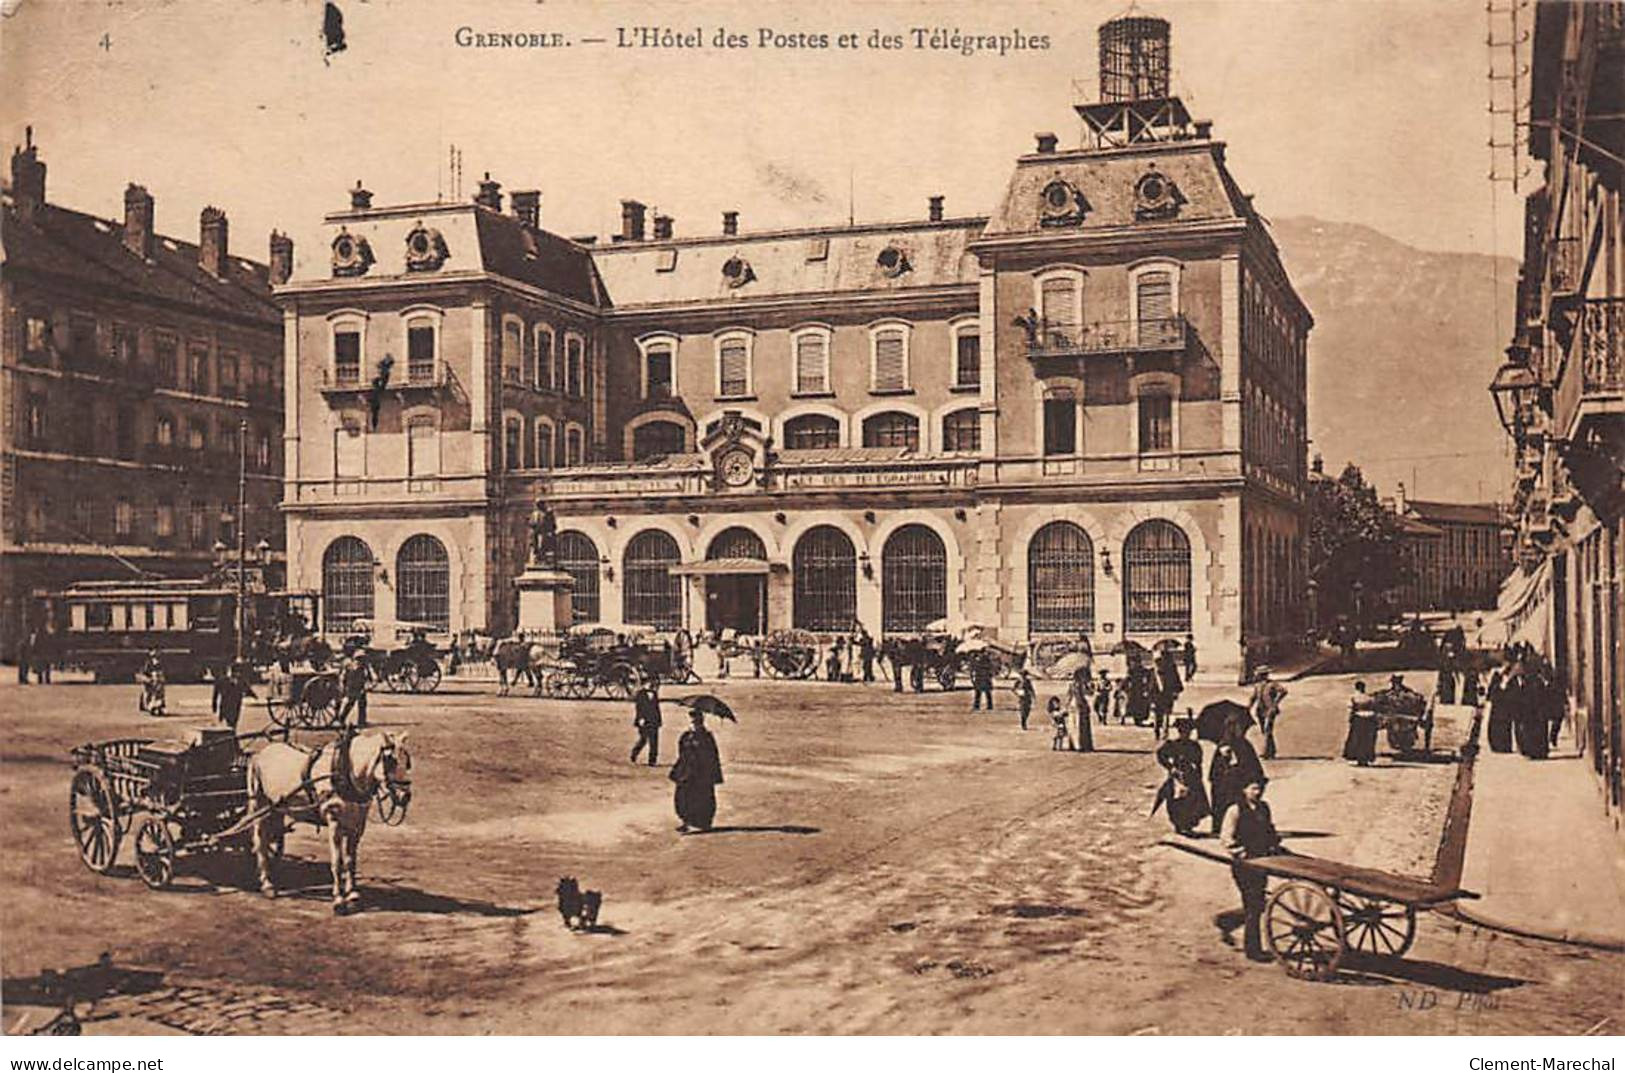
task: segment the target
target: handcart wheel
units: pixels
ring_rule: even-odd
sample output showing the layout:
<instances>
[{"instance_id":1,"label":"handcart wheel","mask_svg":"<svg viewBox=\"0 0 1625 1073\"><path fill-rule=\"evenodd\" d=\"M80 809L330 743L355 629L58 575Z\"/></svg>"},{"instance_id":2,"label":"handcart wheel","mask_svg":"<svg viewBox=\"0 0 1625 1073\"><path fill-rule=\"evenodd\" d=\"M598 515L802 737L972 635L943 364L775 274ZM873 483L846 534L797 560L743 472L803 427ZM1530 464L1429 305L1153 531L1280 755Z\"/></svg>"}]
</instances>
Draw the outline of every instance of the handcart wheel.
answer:
<instances>
[{"instance_id":1,"label":"handcart wheel","mask_svg":"<svg viewBox=\"0 0 1625 1073\"><path fill-rule=\"evenodd\" d=\"M167 822L155 817L149 817L142 823L137 832L134 844L136 869L144 883L151 889L158 890L167 887L174 877L176 858L176 847Z\"/></svg>"},{"instance_id":2,"label":"handcart wheel","mask_svg":"<svg viewBox=\"0 0 1625 1073\"><path fill-rule=\"evenodd\" d=\"M629 665L620 665L611 668L604 682L605 694L612 700L629 700L640 686L640 676L636 668Z\"/></svg>"},{"instance_id":3,"label":"handcart wheel","mask_svg":"<svg viewBox=\"0 0 1625 1073\"><path fill-rule=\"evenodd\" d=\"M1416 727L1409 723L1390 723L1386 732L1387 743L1397 754L1406 755L1414 752L1417 740Z\"/></svg>"},{"instance_id":4,"label":"handcart wheel","mask_svg":"<svg viewBox=\"0 0 1625 1073\"><path fill-rule=\"evenodd\" d=\"M1318 885L1290 880L1269 899L1264 916L1265 933L1271 949L1289 975L1299 979L1327 980L1334 976L1346 949L1343 915L1330 893Z\"/></svg>"},{"instance_id":5,"label":"handcart wheel","mask_svg":"<svg viewBox=\"0 0 1625 1073\"><path fill-rule=\"evenodd\" d=\"M438 663L430 662L416 669L410 683L412 691L418 693L433 693L441 683L442 673Z\"/></svg>"},{"instance_id":6,"label":"handcart wheel","mask_svg":"<svg viewBox=\"0 0 1625 1073\"><path fill-rule=\"evenodd\" d=\"M69 821L82 861L93 872L104 875L113 867L122 834L117 814L117 802L105 777L100 771L87 768L77 772L71 782Z\"/></svg>"},{"instance_id":7,"label":"handcart wheel","mask_svg":"<svg viewBox=\"0 0 1625 1073\"><path fill-rule=\"evenodd\" d=\"M1416 909L1412 907L1362 895L1339 892L1337 902L1343 915L1347 946L1364 954L1394 957L1404 956L1414 942L1416 931Z\"/></svg>"}]
</instances>

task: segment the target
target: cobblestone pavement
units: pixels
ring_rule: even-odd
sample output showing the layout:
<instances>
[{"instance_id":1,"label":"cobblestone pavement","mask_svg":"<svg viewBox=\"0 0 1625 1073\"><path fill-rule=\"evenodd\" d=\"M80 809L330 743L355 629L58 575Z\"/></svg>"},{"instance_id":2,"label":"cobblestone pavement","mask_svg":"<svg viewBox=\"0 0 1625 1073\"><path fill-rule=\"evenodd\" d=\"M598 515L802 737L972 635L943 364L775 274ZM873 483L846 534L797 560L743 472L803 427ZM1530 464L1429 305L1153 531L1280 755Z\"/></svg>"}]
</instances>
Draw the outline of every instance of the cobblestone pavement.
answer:
<instances>
[{"instance_id":1,"label":"cobblestone pavement","mask_svg":"<svg viewBox=\"0 0 1625 1073\"><path fill-rule=\"evenodd\" d=\"M188 727L205 713L206 692L175 689L181 715L157 725L138 717L129 687L2 687L7 730L0 751L0 902L8 978L92 961L101 953L166 974L158 990L102 1000L97 1009L190 1032L1225 1032L1587 1032L1621 1010L1625 959L1497 936L1427 915L1406 961L1353 966L1334 984L1308 984L1246 961L1223 943L1213 917L1237 903L1227 870L1157 846L1168 826L1147 814L1158 778L1149 730L1097 727L1095 754L1051 753L1047 728L1020 733L1012 712L972 715L967 692L900 696L880 687L735 682L718 688L740 712L740 724L717 727L726 772L716 833L676 836L665 771L626 762L633 735L627 706L498 698L488 685L452 682L436 697L378 697L374 720L411 734L417 797L405 827L369 829L360 854L366 912L340 919L328 912L325 849L308 831L292 834L280 880L291 896L271 903L248 891L241 858L203 862L170 892L150 893L128 873L99 878L79 865L66 829L67 748L82 741ZM1337 763L1348 679L1318 678L1291 684L1270 791L1278 822L1298 851L1424 875L1431 864L1455 767L1391 760L1367 770ZM556 914L552 886L564 874L606 894L601 929L570 933ZM677 727L662 742L670 763ZM1194 706L1224 691L1201 689Z\"/></svg>"}]
</instances>

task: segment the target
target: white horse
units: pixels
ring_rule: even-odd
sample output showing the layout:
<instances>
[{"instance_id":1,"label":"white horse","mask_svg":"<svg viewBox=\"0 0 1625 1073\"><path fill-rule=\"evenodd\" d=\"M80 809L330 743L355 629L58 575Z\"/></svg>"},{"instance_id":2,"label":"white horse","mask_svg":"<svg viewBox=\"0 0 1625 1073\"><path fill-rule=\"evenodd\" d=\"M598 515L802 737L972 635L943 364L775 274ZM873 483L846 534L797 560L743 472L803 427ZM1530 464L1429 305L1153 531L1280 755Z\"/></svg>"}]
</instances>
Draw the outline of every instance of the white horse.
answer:
<instances>
[{"instance_id":1,"label":"white horse","mask_svg":"<svg viewBox=\"0 0 1625 1073\"><path fill-rule=\"evenodd\" d=\"M343 914L359 906L360 895L356 885L357 851L373 800L380 792L388 798L390 813L402 815L411 798L411 758L405 746L406 734L397 739L376 729L336 740L311 751L284 743L269 744L252 758L247 775L249 815L257 816L252 825L254 852L261 891L269 898L277 895L269 873L273 846L280 844L287 821L303 822L327 829L330 844L334 912Z\"/></svg>"}]
</instances>

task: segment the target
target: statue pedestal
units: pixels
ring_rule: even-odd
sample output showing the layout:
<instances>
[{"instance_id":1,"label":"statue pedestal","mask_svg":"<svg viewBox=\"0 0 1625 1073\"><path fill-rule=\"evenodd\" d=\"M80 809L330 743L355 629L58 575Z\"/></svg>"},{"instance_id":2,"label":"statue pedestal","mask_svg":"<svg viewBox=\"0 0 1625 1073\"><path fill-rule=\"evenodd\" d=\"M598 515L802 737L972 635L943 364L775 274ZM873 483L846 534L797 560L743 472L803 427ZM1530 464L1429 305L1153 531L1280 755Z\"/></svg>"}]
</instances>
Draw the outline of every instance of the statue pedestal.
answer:
<instances>
[{"instance_id":1,"label":"statue pedestal","mask_svg":"<svg viewBox=\"0 0 1625 1073\"><path fill-rule=\"evenodd\" d=\"M519 594L519 603L517 629L522 632L529 631L559 633L568 629L573 623L572 591L574 583L570 575L561 571L532 563L514 580Z\"/></svg>"}]
</instances>

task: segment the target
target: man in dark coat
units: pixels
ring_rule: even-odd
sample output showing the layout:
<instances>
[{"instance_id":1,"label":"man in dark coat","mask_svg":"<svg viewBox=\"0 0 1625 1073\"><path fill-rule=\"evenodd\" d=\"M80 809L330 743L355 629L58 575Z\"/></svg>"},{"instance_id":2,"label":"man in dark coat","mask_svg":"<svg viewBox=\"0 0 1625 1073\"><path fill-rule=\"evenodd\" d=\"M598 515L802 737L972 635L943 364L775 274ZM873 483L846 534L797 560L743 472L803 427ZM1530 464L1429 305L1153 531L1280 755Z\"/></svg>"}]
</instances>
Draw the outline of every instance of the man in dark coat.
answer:
<instances>
[{"instance_id":1,"label":"man in dark coat","mask_svg":"<svg viewBox=\"0 0 1625 1073\"><path fill-rule=\"evenodd\" d=\"M1193 635L1187 634L1182 650L1182 655L1186 682L1193 678L1197 670L1197 651Z\"/></svg>"},{"instance_id":2,"label":"man in dark coat","mask_svg":"<svg viewBox=\"0 0 1625 1073\"><path fill-rule=\"evenodd\" d=\"M668 777L675 783L674 804L680 823L677 829L681 834L693 830L710 830L716 813L715 787L724 781L717 744L713 735L704 726L704 713L697 709L691 709L691 728L683 733L679 740L679 756Z\"/></svg>"},{"instance_id":3,"label":"man in dark coat","mask_svg":"<svg viewBox=\"0 0 1625 1073\"><path fill-rule=\"evenodd\" d=\"M1244 727L1233 722L1216 748L1209 768L1209 784L1211 789L1213 832L1218 835L1225 810L1240 799L1242 788L1250 782L1265 777L1257 752L1245 736Z\"/></svg>"},{"instance_id":4,"label":"man in dark coat","mask_svg":"<svg viewBox=\"0 0 1625 1073\"><path fill-rule=\"evenodd\" d=\"M973 688L973 710L980 710L984 697L988 712L994 709L993 690L993 668L991 658L985 650L973 652L968 664Z\"/></svg>"},{"instance_id":5,"label":"man in dark coat","mask_svg":"<svg viewBox=\"0 0 1625 1073\"><path fill-rule=\"evenodd\" d=\"M639 689L634 697L634 714L633 725L638 731L639 736L631 751L630 761L636 763L643 748L647 745L649 750L647 764L654 767L658 762L659 734L662 723L656 683L652 681Z\"/></svg>"},{"instance_id":6,"label":"man in dark coat","mask_svg":"<svg viewBox=\"0 0 1625 1073\"><path fill-rule=\"evenodd\" d=\"M368 675L365 649L359 646L353 646L341 665L340 676L343 700L338 721L343 725L349 726L349 716L353 710L356 714L356 720L353 725L356 730L367 726L367 685Z\"/></svg>"},{"instance_id":7,"label":"man in dark coat","mask_svg":"<svg viewBox=\"0 0 1625 1073\"><path fill-rule=\"evenodd\" d=\"M236 732L244 698L256 696L248 680L247 668L242 662L234 662L229 669L215 675L211 699L211 710L215 712L220 722Z\"/></svg>"},{"instance_id":8,"label":"man in dark coat","mask_svg":"<svg viewBox=\"0 0 1625 1073\"><path fill-rule=\"evenodd\" d=\"M1113 689L1108 670L1102 666L1095 688L1094 701L1094 709L1098 723L1103 725L1107 723L1112 701Z\"/></svg>"},{"instance_id":9,"label":"man in dark coat","mask_svg":"<svg viewBox=\"0 0 1625 1073\"><path fill-rule=\"evenodd\" d=\"M873 639L866 629L860 625L856 643L862 670L862 681L866 683L874 683L874 670L875 648Z\"/></svg>"},{"instance_id":10,"label":"man in dark coat","mask_svg":"<svg viewBox=\"0 0 1625 1073\"><path fill-rule=\"evenodd\" d=\"M1178 737L1161 743L1156 752L1156 761L1168 774L1158 793L1152 811L1154 815L1158 806L1166 804L1169 818L1177 834L1193 836L1197 822L1209 814L1209 803L1202 781L1201 766L1202 756L1200 744L1191 736L1197 724L1189 717L1176 720L1174 724Z\"/></svg>"},{"instance_id":11,"label":"man in dark coat","mask_svg":"<svg viewBox=\"0 0 1625 1073\"><path fill-rule=\"evenodd\" d=\"M894 691L899 693L903 692L906 663L906 648L902 643L892 638L887 638L883 650L891 667Z\"/></svg>"},{"instance_id":12,"label":"man in dark coat","mask_svg":"<svg viewBox=\"0 0 1625 1073\"><path fill-rule=\"evenodd\" d=\"M1262 947L1261 920L1265 904L1267 876L1244 865L1246 860L1283 853L1269 807L1262 799L1267 779L1260 774L1249 779L1241 788L1239 798L1224 814L1220 835L1223 846L1232 858L1232 875L1243 902L1246 957L1255 961L1271 961L1271 955Z\"/></svg>"}]
</instances>

